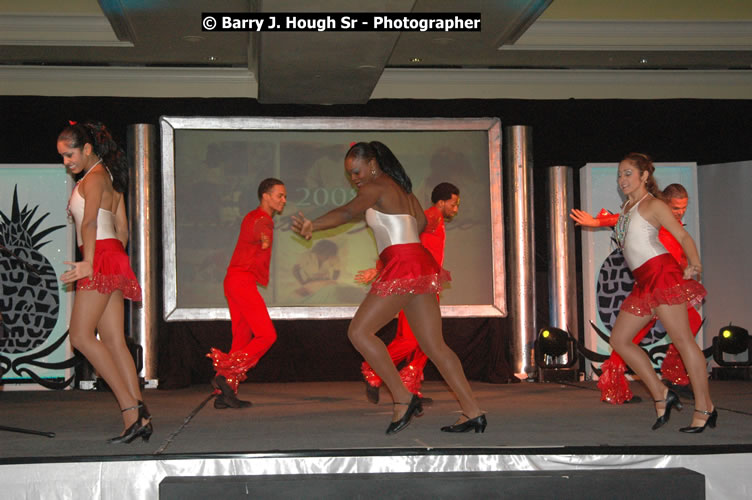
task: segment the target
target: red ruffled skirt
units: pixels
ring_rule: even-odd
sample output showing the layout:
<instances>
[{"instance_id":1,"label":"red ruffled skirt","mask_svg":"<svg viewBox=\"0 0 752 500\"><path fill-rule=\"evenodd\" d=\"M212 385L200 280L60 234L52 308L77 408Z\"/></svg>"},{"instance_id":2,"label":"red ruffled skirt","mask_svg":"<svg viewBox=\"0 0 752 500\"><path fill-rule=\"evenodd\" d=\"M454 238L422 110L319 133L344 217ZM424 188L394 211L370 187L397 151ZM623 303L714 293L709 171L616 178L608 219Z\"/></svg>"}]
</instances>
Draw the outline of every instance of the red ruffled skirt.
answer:
<instances>
[{"instance_id":1,"label":"red ruffled skirt","mask_svg":"<svg viewBox=\"0 0 752 500\"><path fill-rule=\"evenodd\" d=\"M660 305L672 305L686 303L690 307L701 303L707 292L703 285L693 279L685 280L683 276L683 271L673 256L669 252L652 258L636 269L631 271L635 279L635 284L629 296L622 302L620 310L639 316L645 316L652 315L654 308Z\"/></svg>"},{"instance_id":2,"label":"red ruffled skirt","mask_svg":"<svg viewBox=\"0 0 752 500\"><path fill-rule=\"evenodd\" d=\"M440 267L431 254L419 243L390 245L380 253L380 260L384 265L377 280L373 283L369 293L381 296L412 294L439 293L442 289L443 284L451 280L449 272Z\"/></svg>"},{"instance_id":3,"label":"red ruffled skirt","mask_svg":"<svg viewBox=\"0 0 752 500\"><path fill-rule=\"evenodd\" d=\"M95 290L103 294L109 294L117 290L122 291L124 298L134 301L141 301L142 290L130 265L129 259L120 240L112 238L96 240L93 264L93 277L78 280L76 290ZM82 252L84 248L80 247Z\"/></svg>"}]
</instances>

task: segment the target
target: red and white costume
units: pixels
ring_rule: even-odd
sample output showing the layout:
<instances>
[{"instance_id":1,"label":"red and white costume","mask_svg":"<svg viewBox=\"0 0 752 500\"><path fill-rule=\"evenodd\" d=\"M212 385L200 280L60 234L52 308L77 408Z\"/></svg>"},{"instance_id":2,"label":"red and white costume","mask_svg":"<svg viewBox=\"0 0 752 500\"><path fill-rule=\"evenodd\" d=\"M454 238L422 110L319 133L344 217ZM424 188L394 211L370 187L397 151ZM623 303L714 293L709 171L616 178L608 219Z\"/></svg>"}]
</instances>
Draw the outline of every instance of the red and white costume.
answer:
<instances>
[{"instance_id":1,"label":"red and white costume","mask_svg":"<svg viewBox=\"0 0 752 500\"><path fill-rule=\"evenodd\" d=\"M268 285L274 226L272 217L261 209L257 208L246 215L241 225L240 234L224 280L224 289L230 312L232 324L232 344L228 354L213 347L207 356L211 358L217 375L224 376L232 389L237 393L238 385L247 378L246 372L252 368L276 341L277 336L265 303L257 288L257 284L264 286Z\"/></svg>"},{"instance_id":2,"label":"red and white costume","mask_svg":"<svg viewBox=\"0 0 752 500\"><path fill-rule=\"evenodd\" d=\"M132 269L129 260L122 243L116 236L115 225L115 214L111 211L100 208L97 217L97 230L93 263L93 277L79 279L76 284L76 290L95 290L103 294L109 294L117 290L122 291L124 298L134 301L141 301L142 290ZM84 213L85 199L78 193L79 181L74 188L69 201L68 210L75 222L77 241L81 253L83 253L83 242L81 229ZM93 170L92 167L84 176Z\"/></svg>"},{"instance_id":3,"label":"red and white costume","mask_svg":"<svg viewBox=\"0 0 752 500\"><path fill-rule=\"evenodd\" d=\"M655 307L666 304L670 305L686 303L690 306L700 304L707 292L701 284L693 279L687 280L683 279L683 271L674 257L670 255L658 238L658 230L641 216L638 209L640 201L625 214L621 214L617 226L617 237L621 234L620 227L623 227L623 235L620 239L625 260L635 279L635 285L630 294L621 305L620 310L629 312L638 316L652 315Z\"/></svg>"},{"instance_id":4,"label":"red and white costume","mask_svg":"<svg viewBox=\"0 0 752 500\"><path fill-rule=\"evenodd\" d=\"M395 365L409 359L408 363L400 371L401 377L406 386L412 393L419 394L425 365L428 359L419 347L403 311L399 312L397 330L395 337L387 347L390 356ZM419 238L422 245L430 254L441 270L437 276L441 277L445 271L441 267L443 263L445 239L446 235L443 216L437 207L433 206L425 211L427 222L425 227ZM382 381L365 361L361 368L364 377L369 384L375 387L381 386ZM385 215L380 213L375 210L376 214ZM379 276L383 276L383 269Z\"/></svg>"},{"instance_id":5,"label":"red and white costume","mask_svg":"<svg viewBox=\"0 0 752 500\"><path fill-rule=\"evenodd\" d=\"M637 208L639 201L626 215L618 217L618 223L623 226L620 243L627 263L635 278L635 287L619 308L640 316L651 314L656 305L687 303L690 329L696 335L702 322L700 315L692 306L701 302L706 293L704 288L697 280L683 280L683 270L688 261L678 241L664 228L657 229L640 215ZM626 365L618 353L613 352L609 359L601 365L602 374L598 382L602 400L617 404L631 400L633 396L625 377ZM689 381L685 368L676 348L671 344L661 366L663 377L677 385L687 385ZM653 327L658 318L654 318L634 337L633 342L638 344ZM602 225L611 225L603 222L615 216L602 217L598 215Z\"/></svg>"}]
</instances>

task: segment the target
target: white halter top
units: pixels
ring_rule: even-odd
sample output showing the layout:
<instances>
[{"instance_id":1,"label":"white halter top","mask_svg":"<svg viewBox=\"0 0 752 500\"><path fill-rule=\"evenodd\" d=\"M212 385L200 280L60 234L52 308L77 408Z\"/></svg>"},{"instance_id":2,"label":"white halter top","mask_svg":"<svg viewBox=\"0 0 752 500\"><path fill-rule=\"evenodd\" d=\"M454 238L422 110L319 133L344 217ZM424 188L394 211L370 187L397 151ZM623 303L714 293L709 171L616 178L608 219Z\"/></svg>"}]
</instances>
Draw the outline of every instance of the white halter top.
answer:
<instances>
[{"instance_id":1,"label":"white halter top","mask_svg":"<svg viewBox=\"0 0 752 500\"><path fill-rule=\"evenodd\" d=\"M406 214L387 214L372 208L368 208L365 213L365 220L374 233L379 254L387 247L397 244L420 243L416 219L412 215Z\"/></svg>"},{"instance_id":2,"label":"white halter top","mask_svg":"<svg viewBox=\"0 0 752 500\"><path fill-rule=\"evenodd\" d=\"M79 194L78 189L80 183L94 168L93 166L78 182L74 188L69 201L68 210L74 220L76 229L77 243L79 247L83 245L81 231L81 227L84 214L85 199ZM97 221L97 231L96 240L108 239L117 237L115 230L115 214L108 210L100 208L98 212Z\"/></svg>"},{"instance_id":3,"label":"white halter top","mask_svg":"<svg viewBox=\"0 0 752 500\"><path fill-rule=\"evenodd\" d=\"M638 207L644 197L628 211L621 214L617 223L617 238L621 244L624 257L630 270L634 270L652 258L668 252L658 238L659 228L655 227L641 216Z\"/></svg>"}]
</instances>

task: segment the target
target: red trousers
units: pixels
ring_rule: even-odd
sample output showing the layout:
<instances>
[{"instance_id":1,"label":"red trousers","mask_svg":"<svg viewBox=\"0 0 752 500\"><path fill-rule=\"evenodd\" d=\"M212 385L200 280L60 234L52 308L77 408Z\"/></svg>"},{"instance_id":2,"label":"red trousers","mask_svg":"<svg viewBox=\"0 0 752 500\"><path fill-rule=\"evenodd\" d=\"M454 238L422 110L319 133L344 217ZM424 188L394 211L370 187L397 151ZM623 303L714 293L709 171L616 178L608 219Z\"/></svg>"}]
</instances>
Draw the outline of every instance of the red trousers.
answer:
<instances>
[{"instance_id":1,"label":"red trousers","mask_svg":"<svg viewBox=\"0 0 752 500\"><path fill-rule=\"evenodd\" d=\"M263 298L258 291L255 279L252 275L245 273L228 273L224 281L224 289L230 312L232 324L232 342L230 353L241 351L245 352L255 365L274 343L277 337L276 333Z\"/></svg>"},{"instance_id":2,"label":"red trousers","mask_svg":"<svg viewBox=\"0 0 752 500\"><path fill-rule=\"evenodd\" d=\"M258 290L254 276L249 273L238 272L228 273L224 281L224 289L230 312L232 324L232 341L230 352L226 354L213 348L207 356L212 358L217 375L225 376L230 386L237 392L238 384L247 378L246 372L254 366L276 341L277 335L268 313L266 305Z\"/></svg>"}]
</instances>

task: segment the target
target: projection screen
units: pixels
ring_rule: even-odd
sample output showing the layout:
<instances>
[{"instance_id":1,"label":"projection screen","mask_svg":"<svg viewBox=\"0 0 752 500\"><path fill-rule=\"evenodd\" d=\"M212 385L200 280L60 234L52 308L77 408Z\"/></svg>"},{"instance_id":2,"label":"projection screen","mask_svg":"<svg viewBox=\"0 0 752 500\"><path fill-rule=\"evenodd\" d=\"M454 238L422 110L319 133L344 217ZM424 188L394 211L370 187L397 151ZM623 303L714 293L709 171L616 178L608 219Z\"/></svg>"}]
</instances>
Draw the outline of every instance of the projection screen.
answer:
<instances>
[{"instance_id":1,"label":"projection screen","mask_svg":"<svg viewBox=\"0 0 752 500\"><path fill-rule=\"evenodd\" d=\"M374 238L362 219L315 235L309 242L292 233L290 215L302 212L311 219L351 200L357 194L344 174L344 156L352 142L380 140L394 152L411 178L414 192L425 210L431 205L430 192L439 182L451 182L460 188L460 213L446 224L445 268L452 273L452 281L441 294L442 315L449 317L506 316L505 275L501 172L501 124L498 118L459 119L164 117L160 119L162 156L164 312L166 321L230 319L223 291L223 280L245 214L258 206L257 186L265 177L277 177L285 183L288 197L284 213L276 215L269 286L259 288L273 319L322 319L351 318L369 288L353 281L357 271L375 267L378 257Z\"/></svg>"}]
</instances>

